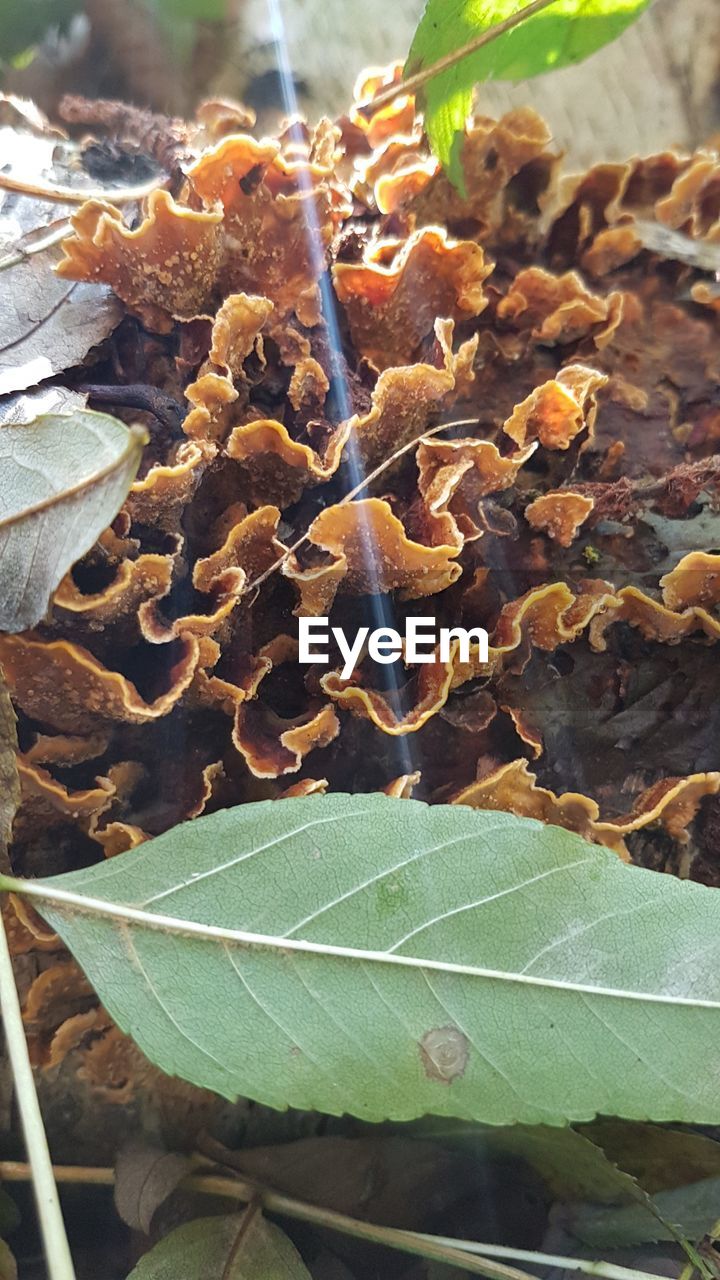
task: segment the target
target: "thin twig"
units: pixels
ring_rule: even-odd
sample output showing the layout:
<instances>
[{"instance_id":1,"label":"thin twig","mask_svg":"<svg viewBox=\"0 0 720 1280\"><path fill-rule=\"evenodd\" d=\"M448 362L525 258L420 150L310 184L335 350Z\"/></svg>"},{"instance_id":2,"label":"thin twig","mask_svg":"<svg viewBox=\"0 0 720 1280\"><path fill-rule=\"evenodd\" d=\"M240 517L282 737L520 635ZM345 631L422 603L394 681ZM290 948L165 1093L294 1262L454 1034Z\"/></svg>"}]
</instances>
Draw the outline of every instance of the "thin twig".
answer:
<instances>
[{"instance_id":1,"label":"thin twig","mask_svg":"<svg viewBox=\"0 0 720 1280\"><path fill-rule=\"evenodd\" d=\"M656 1275L602 1262L539 1253L471 1241L460 1240L382 1226L355 1219L341 1213L303 1202L238 1178L215 1174L192 1173L180 1185L185 1190L252 1203L256 1200L268 1211L418 1256L460 1267L471 1274L481 1274L492 1280L535 1280L527 1272L490 1260L495 1257L529 1261L536 1265L559 1267L580 1271L609 1280L665 1280ZM55 1175L59 1183L110 1185L114 1182L114 1171L110 1168L55 1166ZM27 1181L30 1175L28 1165L18 1162L0 1162L0 1181Z\"/></svg>"},{"instance_id":2,"label":"thin twig","mask_svg":"<svg viewBox=\"0 0 720 1280\"><path fill-rule=\"evenodd\" d=\"M414 1255L455 1266L471 1274L483 1275L489 1280L535 1280L528 1273L484 1258L473 1258L466 1252L430 1240L423 1240L414 1232L374 1225L333 1211L299 1201L279 1193L258 1187L239 1178L208 1174L191 1174L180 1185L182 1189L247 1203L258 1201L263 1208L271 1212ZM107 1168L55 1166L57 1182L64 1183L108 1186L114 1182L114 1170ZM29 1166L16 1162L0 1162L0 1178L9 1181L28 1181ZM661 1278L644 1276L641 1280L661 1280Z\"/></svg>"},{"instance_id":3,"label":"thin twig","mask_svg":"<svg viewBox=\"0 0 720 1280\"><path fill-rule=\"evenodd\" d=\"M171 432L178 432L185 413L183 406L176 400L153 385L144 383L117 385L94 384L87 383L80 386L80 391L98 404L126 407L148 413L154 416L160 424Z\"/></svg>"},{"instance_id":4,"label":"thin twig","mask_svg":"<svg viewBox=\"0 0 720 1280\"><path fill-rule=\"evenodd\" d=\"M233 1273L237 1274L234 1267L249 1231L262 1207L260 1198L250 1201L243 1215L239 1229L223 1270L221 1280L232 1280Z\"/></svg>"},{"instance_id":5,"label":"thin twig","mask_svg":"<svg viewBox=\"0 0 720 1280\"><path fill-rule=\"evenodd\" d=\"M460 48L451 52L432 64L406 79L395 84L373 99L356 107L357 112L367 117L371 116L399 97L415 93L431 79L442 72L452 68L467 57L481 49L555 2L557 0L531 0L533 1L506 19L483 32Z\"/></svg>"},{"instance_id":6,"label":"thin twig","mask_svg":"<svg viewBox=\"0 0 720 1280\"><path fill-rule=\"evenodd\" d=\"M449 1237L427 1236L423 1233L417 1233L423 1238L452 1242L453 1246L470 1254L515 1259L539 1266L581 1272L588 1275L602 1277L606 1280L659 1280L645 1272L601 1261L547 1254L540 1252L517 1249L493 1244L478 1243L470 1240L457 1240Z\"/></svg>"},{"instance_id":7,"label":"thin twig","mask_svg":"<svg viewBox=\"0 0 720 1280\"><path fill-rule=\"evenodd\" d=\"M384 472L397 460L423 441L441 432L451 428L477 425L478 419L463 419L439 424L418 436L397 450L380 464L342 498L336 506L343 506L351 502L364 489ZM243 595L263 584L271 575L279 570L308 540L309 529L299 539L288 548L279 559L245 588Z\"/></svg>"},{"instance_id":8,"label":"thin twig","mask_svg":"<svg viewBox=\"0 0 720 1280\"><path fill-rule=\"evenodd\" d=\"M59 203L83 204L86 200L97 199L112 204L128 203L140 200L165 184L167 180L164 176L162 181L155 180L135 187L113 188L78 188L27 182L6 173L0 173L0 188L12 191L27 196Z\"/></svg>"},{"instance_id":9,"label":"thin twig","mask_svg":"<svg viewBox=\"0 0 720 1280\"><path fill-rule=\"evenodd\" d=\"M25 246L19 246L0 260L0 271L6 270L23 262L35 254L42 252L60 242L71 230L69 219L62 219L59 224L55 224L47 228L47 234L33 241Z\"/></svg>"},{"instance_id":10,"label":"thin twig","mask_svg":"<svg viewBox=\"0 0 720 1280\"><path fill-rule=\"evenodd\" d=\"M47 1139L41 1115L30 1062L20 1006L4 923L0 915L0 1008L23 1132L29 1159L29 1176L32 1180L47 1265L49 1280L75 1280L75 1273L60 1206Z\"/></svg>"}]
</instances>

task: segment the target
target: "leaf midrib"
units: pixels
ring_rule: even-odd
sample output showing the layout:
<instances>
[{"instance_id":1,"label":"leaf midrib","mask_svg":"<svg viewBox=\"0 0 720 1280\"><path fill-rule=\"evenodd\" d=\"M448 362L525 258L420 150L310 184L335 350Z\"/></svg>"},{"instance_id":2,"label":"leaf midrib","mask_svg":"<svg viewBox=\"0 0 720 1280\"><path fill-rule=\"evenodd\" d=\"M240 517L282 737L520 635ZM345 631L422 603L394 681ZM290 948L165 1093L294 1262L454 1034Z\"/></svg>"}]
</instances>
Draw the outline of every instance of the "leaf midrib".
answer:
<instances>
[{"instance_id":1,"label":"leaf midrib","mask_svg":"<svg viewBox=\"0 0 720 1280\"><path fill-rule=\"evenodd\" d=\"M42 514L65 502L78 498L85 492L103 484L109 478L123 470L147 440L147 435L143 427L130 426L127 430L127 440L124 444L122 453L108 463L102 468L83 478L75 484L51 494L31 505L0 519L0 534L5 529ZM32 422L25 424L11 424L13 428L20 426L34 427L43 417L59 415L41 415ZM32 468L24 467L35 474Z\"/></svg>"},{"instance_id":2,"label":"leaf midrib","mask_svg":"<svg viewBox=\"0 0 720 1280\"><path fill-rule=\"evenodd\" d=\"M432 960L385 951L374 951L230 929L146 912L141 909L93 898L30 881L0 876L0 888L26 896L56 908L66 915L94 915L106 920L156 931L251 949L268 950L280 953L295 953L355 961L364 964L392 965L416 971L445 973L485 980L559 991L572 994L670 1006L720 1010L720 1001L584 984L451 962Z\"/></svg>"}]
</instances>

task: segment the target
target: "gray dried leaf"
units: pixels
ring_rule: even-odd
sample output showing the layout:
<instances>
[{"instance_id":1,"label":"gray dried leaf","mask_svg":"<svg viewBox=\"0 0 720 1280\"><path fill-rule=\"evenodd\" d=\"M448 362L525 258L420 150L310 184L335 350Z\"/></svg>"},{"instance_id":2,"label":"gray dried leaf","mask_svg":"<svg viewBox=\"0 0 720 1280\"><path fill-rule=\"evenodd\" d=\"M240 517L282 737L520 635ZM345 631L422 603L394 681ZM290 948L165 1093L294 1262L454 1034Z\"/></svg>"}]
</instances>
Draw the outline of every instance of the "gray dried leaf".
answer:
<instances>
[{"instance_id":1,"label":"gray dried leaf","mask_svg":"<svg viewBox=\"0 0 720 1280\"><path fill-rule=\"evenodd\" d=\"M715 273L720 272L720 244L701 238L695 239L669 227L661 223L637 218L632 225L645 248L671 260L682 262L697 269Z\"/></svg>"},{"instance_id":2,"label":"gray dried leaf","mask_svg":"<svg viewBox=\"0 0 720 1280\"><path fill-rule=\"evenodd\" d=\"M45 613L53 592L71 565L87 552L118 511L136 474L147 433L139 427L129 428L111 416L84 410L67 413L44 414L28 422L9 421L0 426L0 629L13 632L35 626Z\"/></svg>"},{"instance_id":3,"label":"gray dried leaf","mask_svg":"<svg viewBox=\"0 0 720 1280\"><path fill-rule=\"evenodd\" d=\"M653 529L658 539L666 547L668 554L666 561L656 563L656 572L666 572L673 568L688 553L696 550L700 547L707 550L720 547L720 512L713 507L709 499L700 500L698 513L690 519L675 519L664 516L657 512L650 510L642 512L639 519Z\"/></svg>"},{"instance_id":4,"label":"gray dried leaf","mask_svg":"<svg viewBox=\"0 0 720 1280\"><path fill-rule=\"evenodd\" d=\"M167 1152L163 1148L141 1143L130 1143L118 1156L115 1173L115 1205L119 1215L127 1225L149 1235L153 1218L158 1209L176 1189L190 1168L190 1161L180 1154Z\"/></svg>"},{"instance_id":5,"label":"gray dried leaf","mask_svg":"<svg viewBox=\"0 0 720 1280\"><path fill-rule=\"evenodd\" d=\"M27 258L3 272L3 306L0 312L0 395L27 388L81 362L92 348L107 338L122 318L122 306L105 287L66 281L55 276L52 269L60 251L55 247ZM0 194L0 256L4 256L33 231L47 225L57 217L57 206L6 192Z\"/></svg>"},{"instance_id":6,"label":"gray dried leaf","mask_svg":"<svg viewBox=\"0 0 720 1280\"><path fill-rule=\"evenodd\" d=\"M17 424L30 422L39 415L54 413L67 413L85 408L87 397L80 393L56 386L46 386L27 393L20 392L0 398L0 425L13 423Z\"/></svg>"},{"instance_id":7,"label":"gray dried leaf","mask_svg":"<svg viewBox=\"0 0 720 1280\"><path fill-rule=\"evenodd\" d=\"M29 387L83 361L90 349L104 340L119 323L123 313L121 305L106 287L75 283L56 277L52 268L61 255L58 245L53 245L5 269L2 274L3 306L0 315L0 396ZM68 184L68 171L56 163L57 136L18 131L6 125L0 128L0 151L5 165L25 179ZM62 205L0 190L0 259L31 243L66 212Z\"/></svg>"}]
</instances>

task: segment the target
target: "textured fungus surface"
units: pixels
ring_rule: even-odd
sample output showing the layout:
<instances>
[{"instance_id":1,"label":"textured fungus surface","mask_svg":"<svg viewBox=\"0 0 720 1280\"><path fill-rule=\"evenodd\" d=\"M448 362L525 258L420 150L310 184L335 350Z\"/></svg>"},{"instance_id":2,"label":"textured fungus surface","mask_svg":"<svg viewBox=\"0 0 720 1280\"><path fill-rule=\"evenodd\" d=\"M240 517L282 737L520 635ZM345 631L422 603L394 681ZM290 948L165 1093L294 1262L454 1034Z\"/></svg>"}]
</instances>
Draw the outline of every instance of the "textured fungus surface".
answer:
<instances>
[{"instance_id":1,"label":"textured fungus surface","mask_svg":"<svg viewBox=\"0 0 720 1280\"><path fill-rule=\"evenodd\" d=\"M515 812L572 829L646 865L719 884L720 701L715 646L720 638L720 318L716 289L702 266L701 239L720 239L720 163L715 153L652 156L562 179L545 124L529 109L472 124L464 144L468 194L456 193L430 156L410 98L368 116L353 111L338 124L290 130L276 143L231 133L241 115L211 116L210 149L196 156L174 197L157 191L133 221L93 200L77 211L60 270L63 277L110 284L129 312L99 382L151 382L178 405L177 422L153 431L142 469L113 528L59 586L49 615L33 634L0 637L0 656L20 721L22 796L12 855L17 872L54 872L122 853L187 817L256 798L363 789ZM73 966L57 955L29 990L25 1009L36 1062L57 1065L68 1054L81 1054L84 1077L121 1102L149 1070L90 997ZM363 652L347 680L333 645L327 665L297 662L297 614L322 615L349 634L362 625L403 627L407 616L428 615L444 626L484 627L490 637L487 663L475 648L380 667ZM418 1047L426 1070L447 1082L464 1069L465 1046L440 1026ZM16 952L60 950L21 905L10 930ZM699 247L695 265L664 251L658 228ZM381 75L362 84L363 97L383 86Z\"/></svg>"}]
</instances>

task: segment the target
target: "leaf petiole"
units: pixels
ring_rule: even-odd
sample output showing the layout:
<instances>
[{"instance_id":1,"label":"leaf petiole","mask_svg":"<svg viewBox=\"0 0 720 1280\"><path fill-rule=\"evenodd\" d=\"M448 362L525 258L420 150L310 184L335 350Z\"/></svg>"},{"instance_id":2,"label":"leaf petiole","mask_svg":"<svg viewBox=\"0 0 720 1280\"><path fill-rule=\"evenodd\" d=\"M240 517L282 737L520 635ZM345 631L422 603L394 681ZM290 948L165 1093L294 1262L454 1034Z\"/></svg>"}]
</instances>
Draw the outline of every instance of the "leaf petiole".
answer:
<instances>
[{"instance_id":1,"label":"leaf petiole","mask_svg":"<svg viewBox=\"0 0 720 1280\"><path fill-rule=\"evenodd\" d=\"M451 52L409 77L393 85L369 102L361 104L355 109L363 116L371 116L401 96L416 94L426 83L437 75L453 67L466 58L489 44L558 0L531 0L531 2L506 19L487 29L461 47Z\"/></svg>"}]
</instances>

